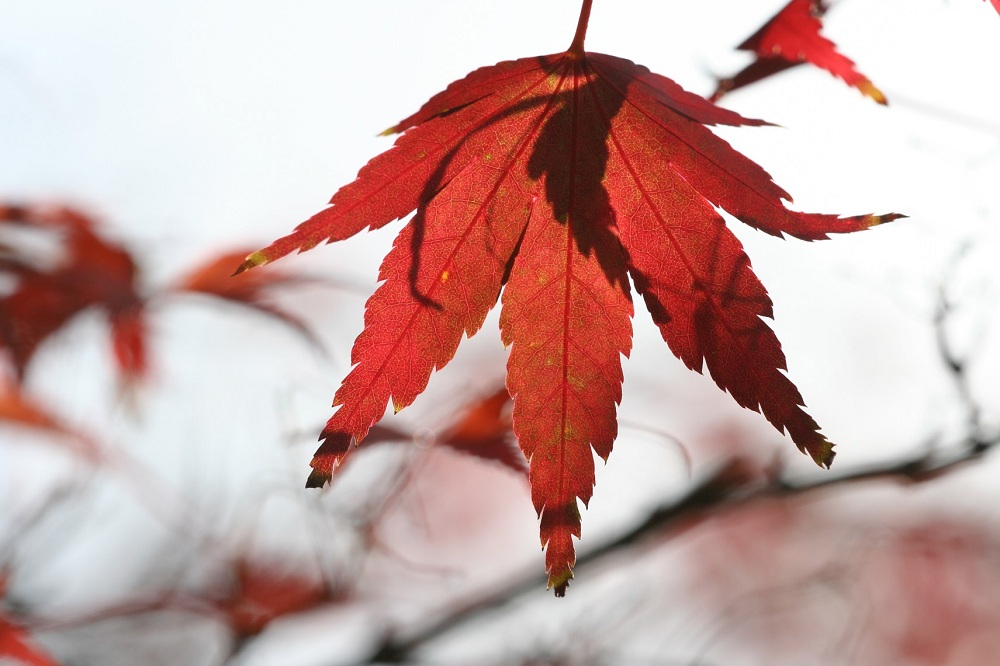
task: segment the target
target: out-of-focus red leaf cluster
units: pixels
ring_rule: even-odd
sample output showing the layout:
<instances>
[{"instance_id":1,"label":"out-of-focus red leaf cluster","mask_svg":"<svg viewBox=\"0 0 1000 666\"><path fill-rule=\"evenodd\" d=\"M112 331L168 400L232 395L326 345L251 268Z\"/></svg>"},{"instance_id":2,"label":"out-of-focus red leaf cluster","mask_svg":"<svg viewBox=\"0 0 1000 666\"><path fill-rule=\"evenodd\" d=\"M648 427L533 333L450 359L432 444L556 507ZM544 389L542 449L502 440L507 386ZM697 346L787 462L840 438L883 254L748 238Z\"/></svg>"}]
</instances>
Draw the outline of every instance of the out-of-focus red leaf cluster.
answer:
<instances>
[{"instance_id":1,"label":"out-of-focus red leaf cluster","mask_svg":"<svg viewBox=\"0 0 1000 666\"><path fill-rule=\"evenodd\" d=\"M237 636L244 638L259 635L272 621L283 616L304 612L324 604L338 600L337 594L317 576L289 570L287 564L271 563L241 559L233 566L233 582L229 594L216 601L214 606L223 616L231 629Z\"/></svg>"},{"instance_id":2,"label":"out-of-focus red leaf cluster","mask_svg":"<svg viewBox=\"0 0 1000 666\"><path fill-rule=\"evenodd\" d=\"M54 244L47 256L34 251L27 243L18 244L8 233L0 237L0 274L13 278L13 290L0 295L0 349L7 354L19 380L23 380L29 364L40 345L49 337L87 309L96 308L103 310L111 325L114 355L121 377L128 382L142 379L147 369L147 350L144 318L144 300L140 292L138 266L132 254L122 246L100 235L95 220L75 209L63 206L32 206L2 205L0 209L0 232L21 230L47 236Z\"/></svg>"},{"instance_id":3,"label":"out-of-focus red leaf cluster","mask_svg":"<svg viewBox=\"0 0 1000 666\"><path fill-rule=\"evenodd\" d=\"M994 663L1000 644L1000 574L995 565L1000 545L985 525L954 517L918 517L893 530L876 521L874 531L862 521L835 519L794 497L770 499L711 513L688 534L691 593L707 605L720 610L715 631L720 640L748 641L760 660L785 659L794 654L828 654L831 663L987 666ZM820 621L823 626L819 640L816 630L796 632ZM783 637L772 641L775 632Z\"/></svg>"},{"instance_id":4,"label":"out-of-focus red leaf cluster","mask_svg":"<svg viewBox=\"0 0 1000 666\"><path fill-rule=\"evenodd\" d=\"M878 616L878 621L872 623L872 629L887 648L886 662L936 666L942 665L987 666L996 663L1000 644L1000 574L996 566L1000 545L982 529L974 525L941 519L933 519L905 529L890 536L865 564L862 585L866 588L870 607Z\"/></svg>"},{"instance_id":5,"label":"out-of-focus red leaf cluster","mask_svg":"<svg viewBox=\"0 0 1000 666\"><path fill-rule=\"evenodd\" d=\"M160 292L142 290L140 260L126 247L108 238L93 217L71 206L0 204L0 277L7 280L0 282L0 354L5 355L19 384L23 381L39 346L80 314L91 309L101 310L109 322L111 348L116 367L124 385L129 388L147 378L149 370L149 334L146 319L151 301L165 294L198 294L245 306L291 326L312 344L321 346L304 322L267 302L267 292L274 287L294 286L310 280L279 271L270 270L232 277L232 269L247 251L228 251L212 256L183 275L170 289Z\"/></svg>"},{"instance_id":6,"label":"out-of-focus red leaf cluster","mask_svg":"<svg viewBox=\"0 0 1000 666\"><path fill-rule=\"evenodd\" d=\"M291 327L316 346L320 345L302 320L269 303L269 290L321 281L271 269L232 276L232 269L248 251L225 252L208 257L162 289L148 288L140 282L140 258L108 237L94 218L74 208L60 205L0 205L0 424L33 430L67 442L76 454L102 466L113 452L126 470L141 470L142 463L123 450L108 449L31 393L28 382L38 350L84 312L97 312L108 322L111 357L119 376L129 387L149 377L150 330L147 322L160 298L201 296L253 310ZM273 620L349 599L351 590L330 583L317 573L240 556L231 564L231 579L223 592L214 587L182 593L170 588L154 598L115 603L67 620L73 624L172 610L219 616L240 642L263 633ZM509 394L502 385L496 390L470 399L469 405L457 405L449 421L429 443L493 462L525 475L527 466L512 434ZM28 664L56 665L45 652L35 648L31 640L38 619L29 612L24 615L0 614L0 656ZM379 425L369 443L415 439L415 434ZM57 615L51 621L67 621Z\"/></svg>"}]
</instances>

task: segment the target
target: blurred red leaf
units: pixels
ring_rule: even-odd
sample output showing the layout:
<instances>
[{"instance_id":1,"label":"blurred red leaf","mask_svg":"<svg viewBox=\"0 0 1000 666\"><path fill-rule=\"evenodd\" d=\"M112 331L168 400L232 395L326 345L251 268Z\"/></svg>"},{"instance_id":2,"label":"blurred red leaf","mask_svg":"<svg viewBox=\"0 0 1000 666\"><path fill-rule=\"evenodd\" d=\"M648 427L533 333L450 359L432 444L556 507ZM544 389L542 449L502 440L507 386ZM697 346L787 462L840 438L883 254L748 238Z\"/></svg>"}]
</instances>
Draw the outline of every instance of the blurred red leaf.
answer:
<instances>
[{"instance_id":1,"label":"blurred red leaf","mask_svg":"<svg viewBox=\"0 0 1000 666\"><path fill-rule=\"evenodd\" d=\"M269 290L280 287L314 282L318 279L299 276L272 269L233 275L233 268L249 253L245 248L237 251L223 253L210 258L190 271L174 284L171 290L176 293L194 293L216 298L251 309L280 321L291 327L311 344L319 348L323 347L303 321L268 302Z\"/></svg>"},{"instance_id":2,"label":"blurred red leaf","mask_svg":"<svg viewBox=\"0 0 1000 666\"><path fill-rule=\"evenodd\" d=\"M146 371L145 336L141 321L143 300L138 291L138 269L133 256L125 249L100 235L93 220L77 210L56 206L24 206L0 205L0 231L22 229L48 236L56 245L55 257L39 257L15 243L5 242L0 246L0 274L14 278L14 289L0 297L0 349L7 353L19 380L23 380L27 368L39 346L49 337L88 308L101 308L111 321L114 352L119 371L126 380L142 379Z\"/></svg>"},{"instance_id":3,"label":"blurred red leaf","mask_svg":"<svg viewBox=\"0 0 1000 666\"><path fill-rule=\"evenodd\" d=\"M216 603L216 607L226 618L233 631L240 636L251 636L259 634L274 620L280 617L308 610L333 600L331 592L321 579L315 576L303 576L278 565L240 560L234 567L234 581L231 595Z\"/></svg>"},{"instance_id":4,"label":"blurred red leaf","mask_svg":"<svg viewBox=\"0 0 1000 666\"><path fill-rule=\"evenodd\" d=\"M38 430L63 437L73 451L85 457L94 460L101 456L97 443L85 434L69 427L47 408L25 394L19 385L6 381L0 376L0 425L6 424Z\"/></svg>"},{"instance_id":5,"label":"blurred red leaf","mask_svg":"<svg viewBox=\"0 0 1000 666\"><path fill-rule=\"evenodd\" d=\"M60 434L69 434L70 432L57 418L45 408L25 395L17 385L11 384L0 379L0 420L18 425Z\"/></svg>"},{"instance_id":6,"label":"blurred red leaf","mask_svg":"<svg viewBox=\"0 0 1000 666\"><path fill-rule=\"evenodd\" d=\"M891 513L899 506L868 504L862 521L852 521L794 495L774 497L694 515L677 527L689 529L688 578L694 598L717 609L730 609L724 633L753 654L752 663L802 663L789 658L790 651L813 654L827 649L844 652L828 653L823 663L906 664L913 666L984 666L995 663L996 650L1000 648L1000 571L995 567L1000 545L989 526L959 519L917 517L916 522L900 525L900 517ZM807 633L782 632L780 640L761 627L780 627L825 616L829 619L826 648ZM839 630L857 636L851 642L836 639ZM837 612L831 613L830 599L836 599Z\"/></svg>"},{"instance_id":7,"label":"blurred red leaf","mask_svg":"<svg viewBox=\"0 0 1000 666\"><path fill-rule=\"evenodd\" d=\"M484 459L498 462L518 473L525 474L528 470L527 462L513 435L510 394L504 386L500 389L468 405L455 423L448 428L438 442L460 452Z\"/></svg>"},{"instance_id":8,"label":"blurred red leaf","mask_svg":"<svg viewBox=\"0 0 1000 666\"><path fill-rule=\"evenodd\" d=\"M1 616L0 617L0 661L7 666L60 666L57 662L39 647L34 644L29 635L23 628Z\"/></svg>"},{"instance_id":9,"label":"blurred red leaf","mask_svg":"<svg viewBox=\"0 0 1000 666\"><path fill-rule=\"evenodd\" d=\"M881 619L871 627L887 643L893 663L935 666L942 664L983 665L996 663L996 652L976 654L985 637L993 637L993 649L1000 647L996 630L1000 625L1000 577L995 567L1000 546L982 527L950 520L932 520L904 530L892 536L870 564L866 585L871 603L879 606Z\"/></svg>"},{"instance_id":10,"label":"blurred red leaf","mask_svg":"<svg viewBox=\"0 0 1000 666\"><path fill-rule=\"evenodd\" d=\"M506 387L501 388L483 397L478 398L456 410L457 416L444 430L443 434L430 440L432 444L447 447L466 455L501 464L520 474L526 473L528 469L527 462L516 441L512 430L511 399ZM416 436L412 433L380 423L372 427L367 437L359 444L359 448L367 448L377 444L396 442L412 441Z\"/></svg>"},{"instance_id":11,"label":"blurred red leaf","mask_svg":"<svg viewBox=\"0 0 1000 666\"><path fill-rule=\"evenodd\" d=\"M127 384L132 384L146 377L148 373L148 367L146 345L148 334L145 319L145 310L140 306L122 309L112 313L110 320L114 355L117 366Z\"/></svg>"},{"instance_id":12,"label":"blurred red leaf","mask_svg":"<svg viewBox=\"0 0 1000 666\"><path fill-rule=\"evenodd\" d=\"M720 80L711 100L716 101L728 92L748 85L800 64L809 63L827 71L843 80L880 104L887 104L886 99L882 92L872 84L870 80L859 72L852 61L838 51L834 43L820 34L822 27L821 20L828 8L828 3L823 0L791 0L788 4L755 33L740 45L739 49L753 52L757 56L756 60L734 76Z\"/></svg>"}]
</instances>

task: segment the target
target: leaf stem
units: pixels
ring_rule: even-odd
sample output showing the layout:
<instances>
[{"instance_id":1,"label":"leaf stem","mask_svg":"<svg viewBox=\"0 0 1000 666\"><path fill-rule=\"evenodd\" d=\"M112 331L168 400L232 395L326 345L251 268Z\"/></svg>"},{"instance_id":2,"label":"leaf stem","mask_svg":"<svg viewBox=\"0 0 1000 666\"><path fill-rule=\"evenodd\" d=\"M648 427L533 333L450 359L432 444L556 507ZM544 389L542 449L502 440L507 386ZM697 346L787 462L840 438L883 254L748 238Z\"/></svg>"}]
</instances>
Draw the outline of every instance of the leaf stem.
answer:
<instances>
[{"instance_id":1,"label":"leaf stem","mask_svg":"<svg viewBox=\"0 0 1000 666\"><path fill-rule=\"evenodd\" d=\"M582 6L576 33L567 53L576 57L582 58L585 54L584 49L584 42L589 22L593 0L584 0Z\"/></svg>"}]
</instances>

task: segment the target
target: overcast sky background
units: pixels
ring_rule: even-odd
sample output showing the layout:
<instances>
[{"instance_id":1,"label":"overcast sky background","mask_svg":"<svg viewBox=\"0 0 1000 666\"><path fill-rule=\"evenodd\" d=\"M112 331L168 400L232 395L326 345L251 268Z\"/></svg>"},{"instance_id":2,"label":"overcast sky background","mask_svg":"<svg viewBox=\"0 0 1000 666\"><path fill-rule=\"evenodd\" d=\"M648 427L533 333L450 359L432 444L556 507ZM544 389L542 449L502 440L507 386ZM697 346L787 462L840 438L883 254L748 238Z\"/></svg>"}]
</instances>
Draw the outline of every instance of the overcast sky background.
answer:
<instances>
[{"instance_id":1,"label":"overcast sky background","mask_svg":"<svg viewBox=\"0 0 1000 666\"><path fill-rule=\"evenodd\" d=\"M0 198L27 201L68 201L93 211L148 264L147 282L160 285L211 252L235 246L261 247L315 212L371 158L392 144L377 135L469 70L503 60L557 52L567 48L576 26L579 0L299 1L0 1ZM981 345L974 380L989 418L999 419L996 255L1000 217L1000 16L982 0L842 0L829 12L825 32L891 100L884 109L822 71L803 67L725 98L724 106L782 127L719 130L720 134L769 171L803 211L846 214L901 212L910 218L871 231L813 244L775 239L733 223L775 304L775 327L789 360L790 375L837 450L842 468L900 453L959 426L954 394L935 352L932 322L942 275L962 247L969 248L949 288L960 303L961 337ZM329 402L347 367L349 345L361 328L363 296L323 290L289 298L289 307L309 313L330 348L329 359L319 358L282 329L197 307L167 306L155 326L155 377L138 424L107 403L107 388L93 378L105 358L59 346L42 354L35 389L85 424L100 413L166 473L234 500L255 477L298 486L314 446L310 436L288 451L273 446L290 432L313 430L329 416ZM700 94L712 92L714 74L731 74L749 60L732 49L784 4L781 0L596 0L586 48L632 59ZM713 420L736 422L780 442L761 417L741 410L709 380L689 372L672 357L645 313L638 311L633 356L626 364L622 419L693 439ZM599 480L584 535L609 529L625 507L639 506L636 477L655 488L656 475L684 478L676 454L627 429ZM495 312L476 339L465 343L447 377L432 377L429 394L397 419L435 418L464 389L481 390L503 374ZM379 261L401 224L282 261L284 268L331 275L372 290ZM3 450L35 472L52 463L18 449ZM792 465L813 474L810 462L784 440ZM526 508L526 534L536 529Z\"/></svg>"}]
</instances>

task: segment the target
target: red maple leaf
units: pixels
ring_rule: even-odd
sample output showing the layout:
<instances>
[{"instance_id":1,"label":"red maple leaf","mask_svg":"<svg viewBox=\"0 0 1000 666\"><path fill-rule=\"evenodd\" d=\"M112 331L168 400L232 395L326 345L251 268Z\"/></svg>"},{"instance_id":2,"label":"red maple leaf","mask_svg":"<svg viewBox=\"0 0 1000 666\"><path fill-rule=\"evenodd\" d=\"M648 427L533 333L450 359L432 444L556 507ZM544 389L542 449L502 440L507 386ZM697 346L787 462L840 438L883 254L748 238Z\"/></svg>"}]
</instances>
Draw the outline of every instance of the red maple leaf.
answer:
<instances>
[{"instance_id":1,"label":"red maple leaf","mask_svg":"<svg viewBox=\"0 0 1000 666\"><path fill-rule=\"evenodd\" d=\"M29 634L24 628L0 615L0 662L14 664L20 666L58 666L58 663L41 648L34 643Z\"/></svg>"},{"instance_id":2,"label":"red maple leaf","mask_svg":"<svg viewBox=\"0 0 1000 666\"><path fill-rule=\"evenodd\" d=\"M294 330L317 349L322 349L322 344L300 318L279 308L269 301L270 292L277 287L299 285L319 280L277 271L263 271L232 277L232 266L246 256L246 250L237 250L222 253L209 258L189 271L172 286L170 291L174 293L191 293L211 297L255 311L282 322Z\"/></svg>"},{"instance_id":3,"label":"red maple leaf","mask_svg":"<svg viewBox=\"0 0 1000 666\"><path fill-rule=\"evenodd\" d=\"M216 601L215 606L227 620L234 633L242 637L257 636L276 618L307 611L334 600L336 596L322 580L285 569L273 563L257 562L241 559L234 566L233 587L225 597Z\"/></svg>"},{"instance_id":4,"label":"red maple leaf","mask_svg":"<svg viewBox=\"0 0 1000 666\"><path fill-rule=\"evenodd\" d=\"M720 80L711 98L715 102L728 92L748 85L803 63L808 63L823 69L840 78L880 104L887 104L885 96L868 78L858 72L853 61L840 53L834 43L820 34L822 27L821 19L829 7L825 0L790 0L790 2L738 48L755 53L756 60L732 77Z\"/></svg>"},{"instance_id":5,"label":"red maple leaf","mask_svg":"<svg viewBox=\"0 0 1000 666\"><path fill-rule=\"evenodd\" d=\"M9 427L20 428L52 436L52 441L64 446L70 451L93 463L98 463L105 459L100 442L82 430L68 424L48 407L25 392L23 384L16 381L0 368L0 432ZM3 591L3 578L0 574L0 592Z\"/></svg>"},{"instance_id":6,"label":"red maple leaf","mask_svg":"<svg viewBox=\"0 0 1000 666\"><path fill-rule=\"evenodd\" d=\"M496 461L516 472L523 473L527 471L526 460L514 442L510 409L510 394L504 386L496 391L473 402L466 406L456 421L450 426L439 440L441 444L463 453L487 460Z\"/></svg>"},{"instance_id":7,"label":"red maple leaf","mask_svg":"<svg viewBox=\"0 0 1000 666\"><path fill-rule=\"evenodd\" d=\"M73 435L74 433L44 407L31 399L22 391L19 385L9 382L0 375L0 421L24 427L60 435Z\"/></svg>"},{"instance_id":8,"label":"red maple leaf","mask_svg":"<svg viewBox=\"0 0 1000 666\"><path fill-rule=\"evenodd\" d=\"M133 256L124 248L99 235L95 221L75 209L64 207L0 205L0 231L20 229L54 237L56 246L55 257L36 256L30 249L16 243L0 244L0 274L14 277L14 288L8 293L0 295L0 351L6 351L20 380L40 344L79 314L90 308L103 308L110 321L113 349L119 371L127 384L142 378L147 368L143 299L138 290L138 269Z\"/></svg>"},{"instance_id":9,"label":"red maple leaf","mask_svg":"<svg viewBox=\"0 0 1000 666\"><path fill-rule=\"evenodd\" d=\"M447 447L455 451L484 460L498 463L519 474L527 472L526 461L513 436L510 407L510 395L504 386L492 393L475 399L458 410L457 417L446 427L441 435L430 438L430 444ZM417 437L414 433L378 423L373 426L359 446L369 447L375 444L410 441Z\"/></svg>"},{"instance_id":10,"label":"red maple leaf","mask_svg":"<svg viewBox=\"0 0 1000 666\"><path fill-rule=\"evenodd\" d=\"M47 408L26 394L20 385L8 380L0 374L0 426L17 426L57 436L73 451L93 461L100 459L101 453L98 443L88 435L67 425Z\"/></svg>"},{"instance_id":11,"label":"red maple leaf","mask_svg":"<svg viewBox=\"0 0 1000 666\"><path fill-rule=\"evenodd\" d=\"M761 319L772 315L771 303L737 238L728 230L716 207L767 233L813 240L894 220L899 215L841 217L789 211L781 201L791 199L764 170L706 129L705 124L761 125L685 91L670 80L624 59L583 51L591 1L585 0L576 35L567 52L484 67L453 84L391 130L405 133L336 194L328 207L273 244L249 256L237 271L384 225L417 210L380 266L381 285L366 304L365 325L352 350L353 367L334 397L335 412L323 431L307 486L324 486L341 460L384 414L388 400L398 412L424 390L432 371L451 360L463 335L473 335L502 294L502 342L511 348L506 385L513 398L513 430L529 462L533 504L538 514L550 586L563 595L575 561L573 537L581 535L578 499L589 502L594 484L593 450L606 459L617 434L616 408L621 396L621 357L631 350L631 279L672 351L692 370L707 367L717 384L744 406L759 411L822 466L832 462L832 445L802 408L802 396L783 372L786 362L776 336Z\"/></svg>"}]
</instances>

